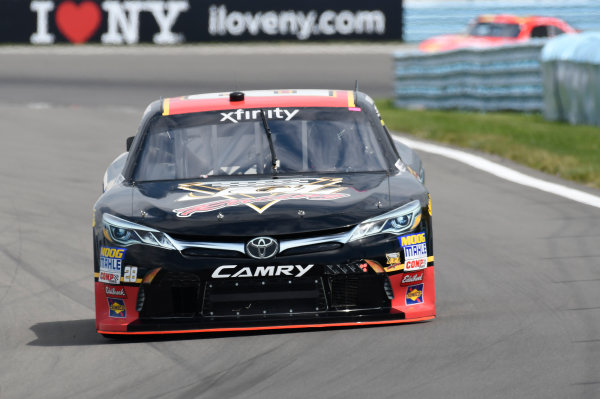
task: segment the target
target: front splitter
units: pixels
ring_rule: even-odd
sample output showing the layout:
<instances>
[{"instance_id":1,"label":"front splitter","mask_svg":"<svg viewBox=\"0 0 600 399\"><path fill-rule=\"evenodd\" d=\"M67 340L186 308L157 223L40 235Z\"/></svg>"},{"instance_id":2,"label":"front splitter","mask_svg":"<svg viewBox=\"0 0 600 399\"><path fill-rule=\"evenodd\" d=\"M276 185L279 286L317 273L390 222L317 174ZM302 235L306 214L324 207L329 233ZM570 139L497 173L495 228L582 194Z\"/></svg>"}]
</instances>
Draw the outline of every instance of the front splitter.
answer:
<instances>
[{"instance_id":1,"label":"front splitter","mask_svg":"<svg viewBox=\"0 0 600 399\"><path fill-rule=\"evenodd\" d=\"M400 324L422 322L434 319L436 315L416 318L405 319L403 314L396 314L384 320L375 320L368 318L361 318L361 320L341 320L337 321L321 320L318 322L299 321L286 323L280 320L276 322L265 322L261 323L253 322L248 322L246 326L240 326L238 321L237 326L229 326L225 325L202 328L190 324L184 325L172 323L157 324L135 323L128 325L127 330L119 332L98 330L98 333L109 335L139 335L182 334L203 333L226 332L260 331L273 330L307 329L318 328L347 327L354 327L380 325Z\"/></svg>"}]
</instances>

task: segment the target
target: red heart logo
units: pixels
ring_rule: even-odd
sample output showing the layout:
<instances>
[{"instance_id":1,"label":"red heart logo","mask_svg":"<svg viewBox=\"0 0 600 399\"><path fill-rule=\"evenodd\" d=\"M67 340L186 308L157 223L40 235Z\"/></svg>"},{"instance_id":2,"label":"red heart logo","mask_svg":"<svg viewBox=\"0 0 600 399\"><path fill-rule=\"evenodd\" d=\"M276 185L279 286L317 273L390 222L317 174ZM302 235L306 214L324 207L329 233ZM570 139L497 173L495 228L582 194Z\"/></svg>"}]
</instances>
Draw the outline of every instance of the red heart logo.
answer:
<instances>
[{"instance_id":1,"label":"red heart logo","mask_svg":"<svg viewBox=\"0 0 600 399\"><path fill-rule=\"evenodd\" d=\"M91 1L83 1L78 5L74 2L69 0L60 4L57 8L55 19L59 31L71 42L76 44L88 41L93 34L97 31L100 25L102 18L101 10L97 4Z\"/></svg>"}]
</instances>

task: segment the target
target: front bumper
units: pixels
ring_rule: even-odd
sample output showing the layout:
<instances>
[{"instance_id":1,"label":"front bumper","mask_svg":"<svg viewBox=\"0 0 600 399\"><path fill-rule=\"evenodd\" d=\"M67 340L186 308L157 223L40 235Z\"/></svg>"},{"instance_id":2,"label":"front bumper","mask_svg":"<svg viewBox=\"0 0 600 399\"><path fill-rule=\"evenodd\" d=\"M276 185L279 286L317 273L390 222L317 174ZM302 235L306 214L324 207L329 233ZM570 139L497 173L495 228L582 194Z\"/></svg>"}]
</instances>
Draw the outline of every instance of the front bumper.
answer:
<instances>
[{"instance_id":1,"label":"front bumper","mask_svg":"<svg viewBox=\"0 0 600 399\"><path fill-rule=\"evenodd\" d=\"M414 276L416 273L398 273L380 276L374 275L364 280L365 284L355 284L359 278L348 277L344 284L347 290L358 289L341 298L342 290L332 291L327 289L328 281L339 279L328 275L318 279L319 290L301 286L296 290L274 290L261 296L257 290L249 290L241 284L237 286L244 292L237 294L228 288L235 285L235 281L228 282L229 287L221 287L221 291L210 293L210 287L223 282L211 280L196 286L202 291L199 301L187 301L181 291L176 289L159 289L152 296L149 292L150 285L122 286L116 291L113 285L96 282L96 315L98 332L106 334L185 333L197 332L258 330L392 324L429 320L435 317L435 302L434 265L422 270L422 277L417 284L406 283L406 276ZM380 287L376 280L388 281L394 297L389 299L383 282ZM261 284L261 279L250 279L243 283ZM144 292L144 306L140 307L140 291ZM162 299L166 303L161 306L150 302ZM282 286L285 281L278 281Z\"/></svg>"},{"instance_id":2,"label":"front bumper","mask_svg":"<svg viewBox=\"0 0 600 399\"><path fill-rule=\"evenodd\" d=\"M426 261L417 266L407 258L399 237L389 237L383 240L372 239L335 249L309 254L300 254L277 259L267 266L255 260L243 259L207 259L204 255L192 257L162 250L131 247L121 253L121 276L110 283L101 280L97 268L95 287L97 332L104 334L158 334L233 331L241 331L391 324L425 321L435 318L435 282L432 243L428 239ZM131 271L134 266L136 270L136 279L126 278L124 270Z\"/></svg>"}]
</instances>

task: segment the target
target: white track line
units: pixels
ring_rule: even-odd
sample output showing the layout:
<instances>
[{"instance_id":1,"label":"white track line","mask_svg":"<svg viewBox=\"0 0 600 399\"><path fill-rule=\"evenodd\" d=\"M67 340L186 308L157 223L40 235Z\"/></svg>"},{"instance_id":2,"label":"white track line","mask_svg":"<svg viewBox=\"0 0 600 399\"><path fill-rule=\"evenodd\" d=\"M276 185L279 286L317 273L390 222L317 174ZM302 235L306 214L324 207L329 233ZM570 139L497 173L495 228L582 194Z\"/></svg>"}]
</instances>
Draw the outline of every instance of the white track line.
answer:
<instances>
[{"instance_id":1,"label":"white track line","mask_svg":"<svg viewBox=\"0 0 600 399\"><path fill-rule=\"evenodd\" d=\"M393 138L414 149L438 155L458 161L511 182L530 187L575 201L581 203L595 207L600 208L600 197L578 190L567 187L559 184L553 183L536 178L530 176L488 160L482 157L470 154L466 152L402 137Z\"/></svg>"}]
</instances>

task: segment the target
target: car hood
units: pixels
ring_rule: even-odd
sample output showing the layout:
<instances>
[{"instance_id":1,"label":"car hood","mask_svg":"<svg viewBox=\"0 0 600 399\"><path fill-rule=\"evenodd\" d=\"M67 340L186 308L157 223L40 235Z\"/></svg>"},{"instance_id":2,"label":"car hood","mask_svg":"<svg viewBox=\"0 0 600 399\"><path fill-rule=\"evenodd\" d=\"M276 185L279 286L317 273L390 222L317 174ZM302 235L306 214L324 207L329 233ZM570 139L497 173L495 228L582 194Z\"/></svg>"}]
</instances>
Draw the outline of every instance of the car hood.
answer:
<instances>
[{"instance_id":1,"label":"car hood","mask_svg":"<svg viewBox=\"0 0 600 399\"><path fill-rule=\"evenodd\" d=\"M318 177L310 176L255 179L225 179L221 180L207 179L190 182L156 182L136 183L133 189L133 221L179 237L194 239L206 239L215 235L231 237L298 234L309 232L334 230L355 225L368 218L382 213L417 198L421 198L425 189L409 172L389 177L387 173L357 173ZM394 179L394 186L403 188L390 193L390 179Z\"/></svg>"}]
</instances>

